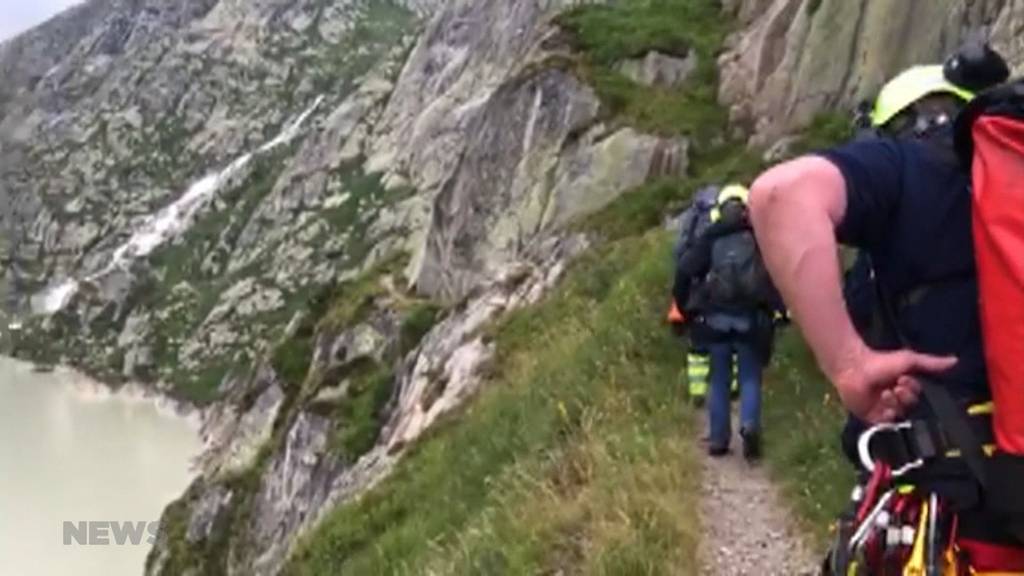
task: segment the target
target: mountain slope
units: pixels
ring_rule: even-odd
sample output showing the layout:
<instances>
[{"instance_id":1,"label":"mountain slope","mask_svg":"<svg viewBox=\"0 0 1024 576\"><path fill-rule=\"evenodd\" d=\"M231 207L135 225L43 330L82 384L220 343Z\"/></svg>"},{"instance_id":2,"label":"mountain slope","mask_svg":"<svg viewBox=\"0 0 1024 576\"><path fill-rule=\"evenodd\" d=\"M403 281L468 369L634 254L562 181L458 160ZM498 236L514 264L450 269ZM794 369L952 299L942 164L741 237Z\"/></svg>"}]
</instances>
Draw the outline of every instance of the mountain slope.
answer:
<instances>
[{"instance_id":1,"label":"mountain slope","mask_svg":"<svg viewBox=\"0 0 1024 576\"><path fill-rule=\"evenodd\" d=\"M346 566L357 573L489 570L691 573L698 526L684 512L693 509L693 426L672 385L680 351L658 322L667 289L667 237L653 229L701 183L750 178L762 162L744 143L767 143L870 91L903 60L879 60L870 47L908 27L906 19L881 19L863 2L764 0L719 3L712 0L662 0L604 3L563 0L188 0L96 0L0 47L0 69L15 80L0 88L1 265L5 313L27 323L11 344L13 353L45 362L70 363L113 384L134 380L203 409L207 444L196 483L165 513L165 529L146 569L153 574L227 574L324 573ZM933 59L981 22L1015 31L1022 13L1016 2L992 0L952 16L941 34L908 34L906 54ZM834 452L816 438L794 441L788 456L816 479L806 453L834 463ZM805 361L795 361L798 382L810 372ZM793 493L806 493L806 480L795 480ZM919 8L939 20L938 4Z\"/></svg>"}]
</instances>

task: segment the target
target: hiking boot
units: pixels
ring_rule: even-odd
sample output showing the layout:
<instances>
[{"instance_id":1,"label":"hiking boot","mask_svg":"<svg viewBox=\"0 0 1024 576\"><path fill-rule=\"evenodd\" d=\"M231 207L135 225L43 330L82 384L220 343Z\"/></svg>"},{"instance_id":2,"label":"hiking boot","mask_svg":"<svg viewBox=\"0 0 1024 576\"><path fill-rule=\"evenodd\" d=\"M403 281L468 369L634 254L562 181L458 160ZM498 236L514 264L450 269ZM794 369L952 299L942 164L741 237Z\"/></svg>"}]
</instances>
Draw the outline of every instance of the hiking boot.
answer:
<instances>
[{"instance_id":1,"label":"hiking boot","mask_svg":"<svg viewBox=\"0 0 1024 576\"><path fill-rule=\"evenodd\" d=\"M740 434L743 444L743 457L749 462L759 461L762 455L760 433L755 430L741 430Z\"/></svg>"},{"instance_id":2,"label":"hiking boot","mask_svg":"<svg viewBox=\"0 0 1024 576\"><path fill-rule=\"evenodd\" d=\"M709 456L716 458L724 456L729 453L729 446L723 446L709 445L708 450Z\"/></svg>"}]
</instances>

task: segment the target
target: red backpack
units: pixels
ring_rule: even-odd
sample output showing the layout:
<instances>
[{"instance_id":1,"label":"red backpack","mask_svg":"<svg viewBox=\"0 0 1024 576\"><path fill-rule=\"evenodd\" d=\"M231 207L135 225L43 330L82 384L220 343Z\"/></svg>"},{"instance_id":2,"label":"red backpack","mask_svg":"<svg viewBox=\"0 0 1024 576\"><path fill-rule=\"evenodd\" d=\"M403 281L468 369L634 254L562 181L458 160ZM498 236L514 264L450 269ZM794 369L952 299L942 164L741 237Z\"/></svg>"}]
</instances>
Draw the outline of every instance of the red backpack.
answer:
<instances>
[{"instance_id":1,"label":"red backpack","mask_svg":"<svg viewBox=\"0 0 1024 576\"><path fill-rule=\"evenodd\" d=\"M973 237L980 296L980 314L987 371L994 404L993 429L998 450L986 464L986 504L1007 518L1017 536L1024 542L1024 79L983 92L960 115L956 128L957 153L965 165L970 167L973 187L972 196Z\"/></svg>"}]
</instances>

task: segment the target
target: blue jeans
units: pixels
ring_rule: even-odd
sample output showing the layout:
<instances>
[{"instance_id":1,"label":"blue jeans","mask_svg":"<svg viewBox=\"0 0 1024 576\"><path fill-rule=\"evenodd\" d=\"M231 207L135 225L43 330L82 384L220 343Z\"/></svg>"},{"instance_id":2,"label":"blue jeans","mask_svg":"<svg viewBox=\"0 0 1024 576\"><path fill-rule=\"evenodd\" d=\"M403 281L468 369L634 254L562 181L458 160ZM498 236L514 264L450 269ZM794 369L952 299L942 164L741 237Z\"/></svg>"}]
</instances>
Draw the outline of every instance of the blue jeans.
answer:
<instances>
[{"instance_id":1,"label":"blue jeans","mask_svg":"<svg viewBox=\"0 0 1024 576\"><path fill-rule=\"evenodd\" d=\"M730 390L733 372L732 362L734 352L738 366L738 375L740 390L740 421L742 430L760 431L762 366L755 347L750 343L734 337L720 342L713 343L709 347L711 361L710 372L710 393L708 399L710 434L710 446L715 447L728 447L731 437Z\"/></svg>"}]
</instances>

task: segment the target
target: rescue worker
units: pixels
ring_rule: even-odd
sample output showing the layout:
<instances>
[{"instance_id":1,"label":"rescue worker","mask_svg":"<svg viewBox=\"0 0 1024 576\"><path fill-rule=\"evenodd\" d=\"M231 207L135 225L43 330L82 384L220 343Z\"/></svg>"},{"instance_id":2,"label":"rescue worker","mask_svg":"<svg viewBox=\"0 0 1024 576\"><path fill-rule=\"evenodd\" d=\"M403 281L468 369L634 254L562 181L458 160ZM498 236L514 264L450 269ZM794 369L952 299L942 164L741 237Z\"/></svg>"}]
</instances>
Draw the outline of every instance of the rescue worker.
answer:
<instances>
[{"instance_id":1,"label":"rescue worker","mask_svg":"<svg viewBox=\"0 0 1024 576\"><path fill-rule=\"evenodd\" d=\"M679 262L673 292L676 304L687 303L687 308L696 311L690 329L694 338L706 343L710 354L710 387L708 399L709 428L708 453L717 457L729 453L731 439L730 388L735 366L740 388L740 434L743 444L743 455L750 462L761 457L761 380L763 368L770 358L774 328L773 313L774 291L760 258L747 215L747 188L731 184L720 191L712 215L712 223Z\"/></svg>"},{"instance_id":2,"label":"rescue worker","mask_svg":"<svg viewBox=\"0 0 1024 576\"><path fill-rule=\"evenodd\" d=\"M845 406L862 421L874 424L903 419L933 424L946 396L963 412L982 406L990 399L981 339L971 222L970 176L951 153L952 123L959 109L974 96L968 90L949 81L941 66L922 66L906 70L881 91L871 118L890 135L864 139L778 165L761 175L752 186L750 204L751 220L768 269L826 377L832 382ZM1024 573L1024 549L991 513L981 508L976 488L963 482L967 457L936 470L919 464L907 473L916 489L940 497L956 511L955 541L948 551L977 572ZM858 333L845 306L840 282L839 241L865 251L870 257L890 328L900 344L889 351L872 348ZM919 507L921 519L935 512L938 499ZM923 520L915 538L922 538L926 524ZM918 402L923 390L929 394L929 402Z\"/></svg>"},{"instance_id":3,"label":"rescue worker","mask_svg":"<svg viewBox=\"0 0 1024 576\"><path fill-rule=\"evenodd\" d=\"M667 319L675 334L682 339L687 341L687 353L683 380L686 385L689 402L696 407L702 407L707 399L710 368L710 358L707 345L701 338L703 332L699 330L694 334L688 331L689 317L695 315L695 301L687 302L682 309L671 298ZM678 238L673 250L673 262L676 269L688 251L692 249L697 239L711 223L711 214L716 204L720 186L707 186L695 191L691 205L680 216L680 228ZM731 394L734 398L738 393L738 377L734 372L732 380Z\"/></svg>"}]
</instances>

